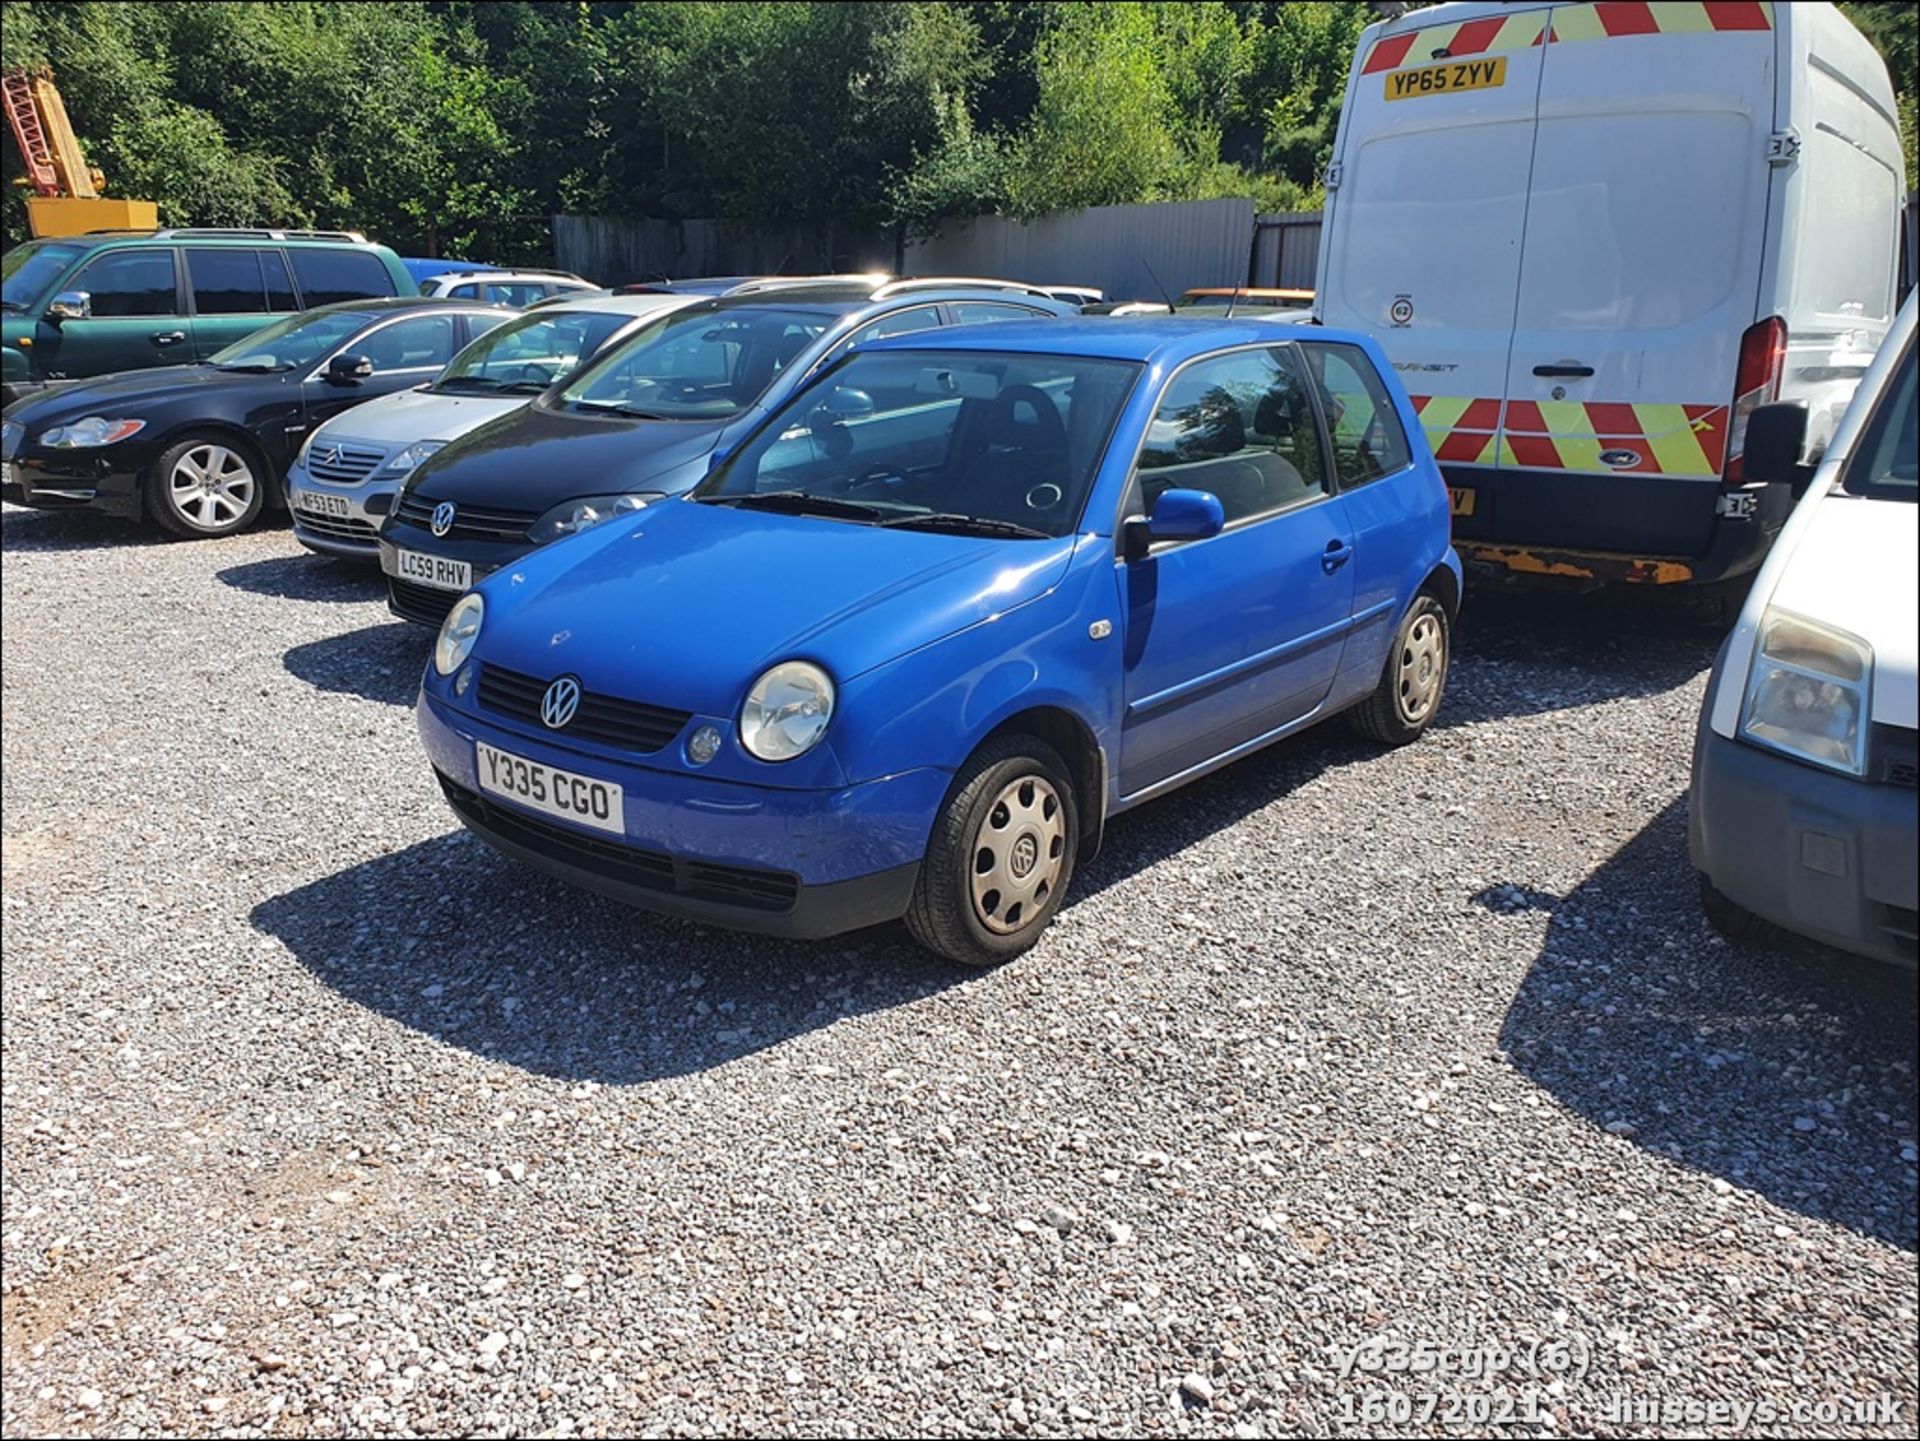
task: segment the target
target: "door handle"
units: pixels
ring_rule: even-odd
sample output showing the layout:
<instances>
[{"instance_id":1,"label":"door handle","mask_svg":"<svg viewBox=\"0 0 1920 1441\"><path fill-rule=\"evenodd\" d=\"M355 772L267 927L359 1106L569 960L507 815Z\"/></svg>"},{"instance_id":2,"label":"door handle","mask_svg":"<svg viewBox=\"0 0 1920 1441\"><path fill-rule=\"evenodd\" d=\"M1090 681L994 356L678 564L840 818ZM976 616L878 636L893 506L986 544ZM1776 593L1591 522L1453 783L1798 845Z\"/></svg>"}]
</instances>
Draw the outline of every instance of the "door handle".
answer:
<instances>
[{"instance_id":1,"label":"door handle","mask_svg":"<svg viewBox=\"0 0 1920 1441\"><path fill-rule=\"evenodd\" d=\"M161 346L170 346L184 341L187 337L185 331L167 331L151 333L150 338L154 344Z\"/></svg>"},{"instance_id":2,"label":"door handle","mask_svg":"<svg viewBox=\"0 0 1920 1441\"><path fill-rule=\"evenodd\" d=\"M1596 372L1592 366L1573 364L1542 364L1534 367L1532 372L1536 377L1549 378L1584 378L1593 376Z\"/></svg>"},{"instance_id":3,"label":"door handle","mask_svg":"<svg viewBox=\"0 0 1920 1441\"><path fill-rule=\"evenodd\" d=\"M1333 574L1350 559L1353 553L1353 548L1342 540L1336 538L1328 542L1322 557L1323 570L1329 574Z\"/></svg>"}]
</instances>

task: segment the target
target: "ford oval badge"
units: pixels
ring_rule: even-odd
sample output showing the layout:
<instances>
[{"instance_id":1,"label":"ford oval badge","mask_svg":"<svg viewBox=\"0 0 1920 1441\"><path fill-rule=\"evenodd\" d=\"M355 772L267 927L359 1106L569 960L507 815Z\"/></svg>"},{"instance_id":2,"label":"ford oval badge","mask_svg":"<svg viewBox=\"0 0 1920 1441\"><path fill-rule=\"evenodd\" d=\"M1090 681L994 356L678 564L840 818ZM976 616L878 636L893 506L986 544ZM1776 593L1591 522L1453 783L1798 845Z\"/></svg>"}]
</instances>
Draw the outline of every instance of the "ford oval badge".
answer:
<instances>
[{"instance_id":1,"label":"ford oval badge","mask_svg":"<svg viewBox=\"0 0 1920 1441\"><path fill-rule=\"evenodd\" d=\"M1638 466L1642 460L1638 451L1622 448L1615 448L1602 451L1599 456L1602 463L1617 469L1630 469Z\"/></svg>"}]
</instances>

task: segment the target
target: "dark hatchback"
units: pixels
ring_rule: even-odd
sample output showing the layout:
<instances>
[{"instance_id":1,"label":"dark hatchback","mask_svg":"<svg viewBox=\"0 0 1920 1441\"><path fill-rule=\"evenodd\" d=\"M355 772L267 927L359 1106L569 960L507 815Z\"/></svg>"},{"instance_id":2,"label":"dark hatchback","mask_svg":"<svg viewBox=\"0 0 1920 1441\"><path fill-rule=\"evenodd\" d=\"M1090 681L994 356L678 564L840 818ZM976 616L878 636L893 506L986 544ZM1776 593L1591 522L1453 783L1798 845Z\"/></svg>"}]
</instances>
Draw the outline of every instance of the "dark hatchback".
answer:
<instances>
[{"instance_id":1,"label":"dark hatchback","mask_svg":"<svg viewBox=\"0 0 1920 1441\"><path fill-rule=\"evenodd\" d=\"M259 329L198 364L147 369L96 378L27 397L7 408L0 434L5 500L40 509L96 509L134 520L150 518L174 536L208 538L231 534L253 522L267 507L284 508L283 479L307 432L351 406L431 380L469 340L513 314L499 306L414 298L346 302L303 312Z\"/></svg>"},{"instance_id":2,"label":"dark hatchback","mask_svg":"<svg viewBox=\"0 0 1920 1441\"><path fill-rule=\"evenodd\" d=\"M864 340L954 325L1069 315L1072 309L1030 288L993 282L859 278L822 282L764 282L672 312L563 380L532 403L478 427L444 447L412 473L380 533L381 563L388 580L390 609L403 619L437 627L460 594L480 579L542 545L690 488L706 475L715 452L732 446L808 378Z\"/></svg>"}]
</instances>

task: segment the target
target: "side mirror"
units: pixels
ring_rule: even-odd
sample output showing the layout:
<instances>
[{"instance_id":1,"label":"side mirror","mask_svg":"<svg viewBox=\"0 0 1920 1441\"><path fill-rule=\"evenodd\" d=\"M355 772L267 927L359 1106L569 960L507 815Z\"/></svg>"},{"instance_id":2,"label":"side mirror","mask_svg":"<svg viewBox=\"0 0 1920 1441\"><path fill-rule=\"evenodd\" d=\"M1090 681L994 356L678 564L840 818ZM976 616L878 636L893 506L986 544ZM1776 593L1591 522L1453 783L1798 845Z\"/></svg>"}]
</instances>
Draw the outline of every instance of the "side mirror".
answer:
<instances>
[{"instance_id":1,"label":"side mirror","mask_svg":"<svg viewBox=\"0 0 1920 1441\"><path fill-rule=\"evenodd\" d=\"M1209 492L1190 489L1169 489L1159 496L1149 516L1129 518L1124 525L1125 554L1130 561L1145 558L1153 544L1168 541L1187 541L1205 539L1220 533L1225 525L1224 509L1218 497Z\"/></svg>"},{"instance_id":2,"label":"side mirror","mask_svg":"<svg viewBox=\"0 0 1920 1441\"><path fill-rule=\"evenodd\" d=\"M1748 418L1744 442L1744 475L1749 482L1784 483L1791 485L1796 499L1806 491L1815 468L1801 463L1808 426L1808 407L1805 401L1769 403L1756 408Z\"/></svg>"},{"instance_id":3,"label":"side mirror","mask_svg":"<svg viewBox=\"0 0 1920 1441\"><path fill-rule=\"evenodd\" d=\"M58 292L50 301L46 314L49 320L82 319L92 317L90 292L79 290Z\"/></svg>"},{"instance_id":4,"label":"side mirror","mask_svg":"<svg viewBox=\"0 0 1920 1441\"><path fill-rule=\"evenodd\" d=\"M356 385L374 374L374 364L367 355L343 353L335 356L328 363L325 374L328 383L339 385Z\"/></svg>"}]
</instances>

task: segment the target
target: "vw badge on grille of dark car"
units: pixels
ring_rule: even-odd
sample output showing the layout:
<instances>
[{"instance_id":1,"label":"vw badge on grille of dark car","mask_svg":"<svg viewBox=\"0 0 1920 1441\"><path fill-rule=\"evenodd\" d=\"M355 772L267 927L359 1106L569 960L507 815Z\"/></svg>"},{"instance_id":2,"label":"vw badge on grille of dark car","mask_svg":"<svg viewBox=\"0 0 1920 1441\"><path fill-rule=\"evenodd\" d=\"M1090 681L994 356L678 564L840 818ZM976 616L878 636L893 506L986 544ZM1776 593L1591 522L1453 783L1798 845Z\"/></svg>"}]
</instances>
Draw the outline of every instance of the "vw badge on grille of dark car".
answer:
<instances>
[{"instance_id":1,"label":"vw badge on grille of dark car","mask_svg":"<svg viewBox=\"0 0 1920 1441\"><path fill-rule=\"evenodd\" d=\"M444 501L436 505L431 516L430 528L436 537L444 537L453 527L456 516L456 508L452 501Z\"/></svg>"},{"instance_id":2,"label":"vw badge on grille of dark car","mask_svg":"<svg viewBox=\"0 0 1920 1441\"><path fill-rule=\"evenodd\" d=\"M562 676L551 683L544 694L541 704L541 720L549 728L558 730L565 727L573 718L578 706L581 694L580 682L572 676Z\"/></svg>"}]
</instances>

